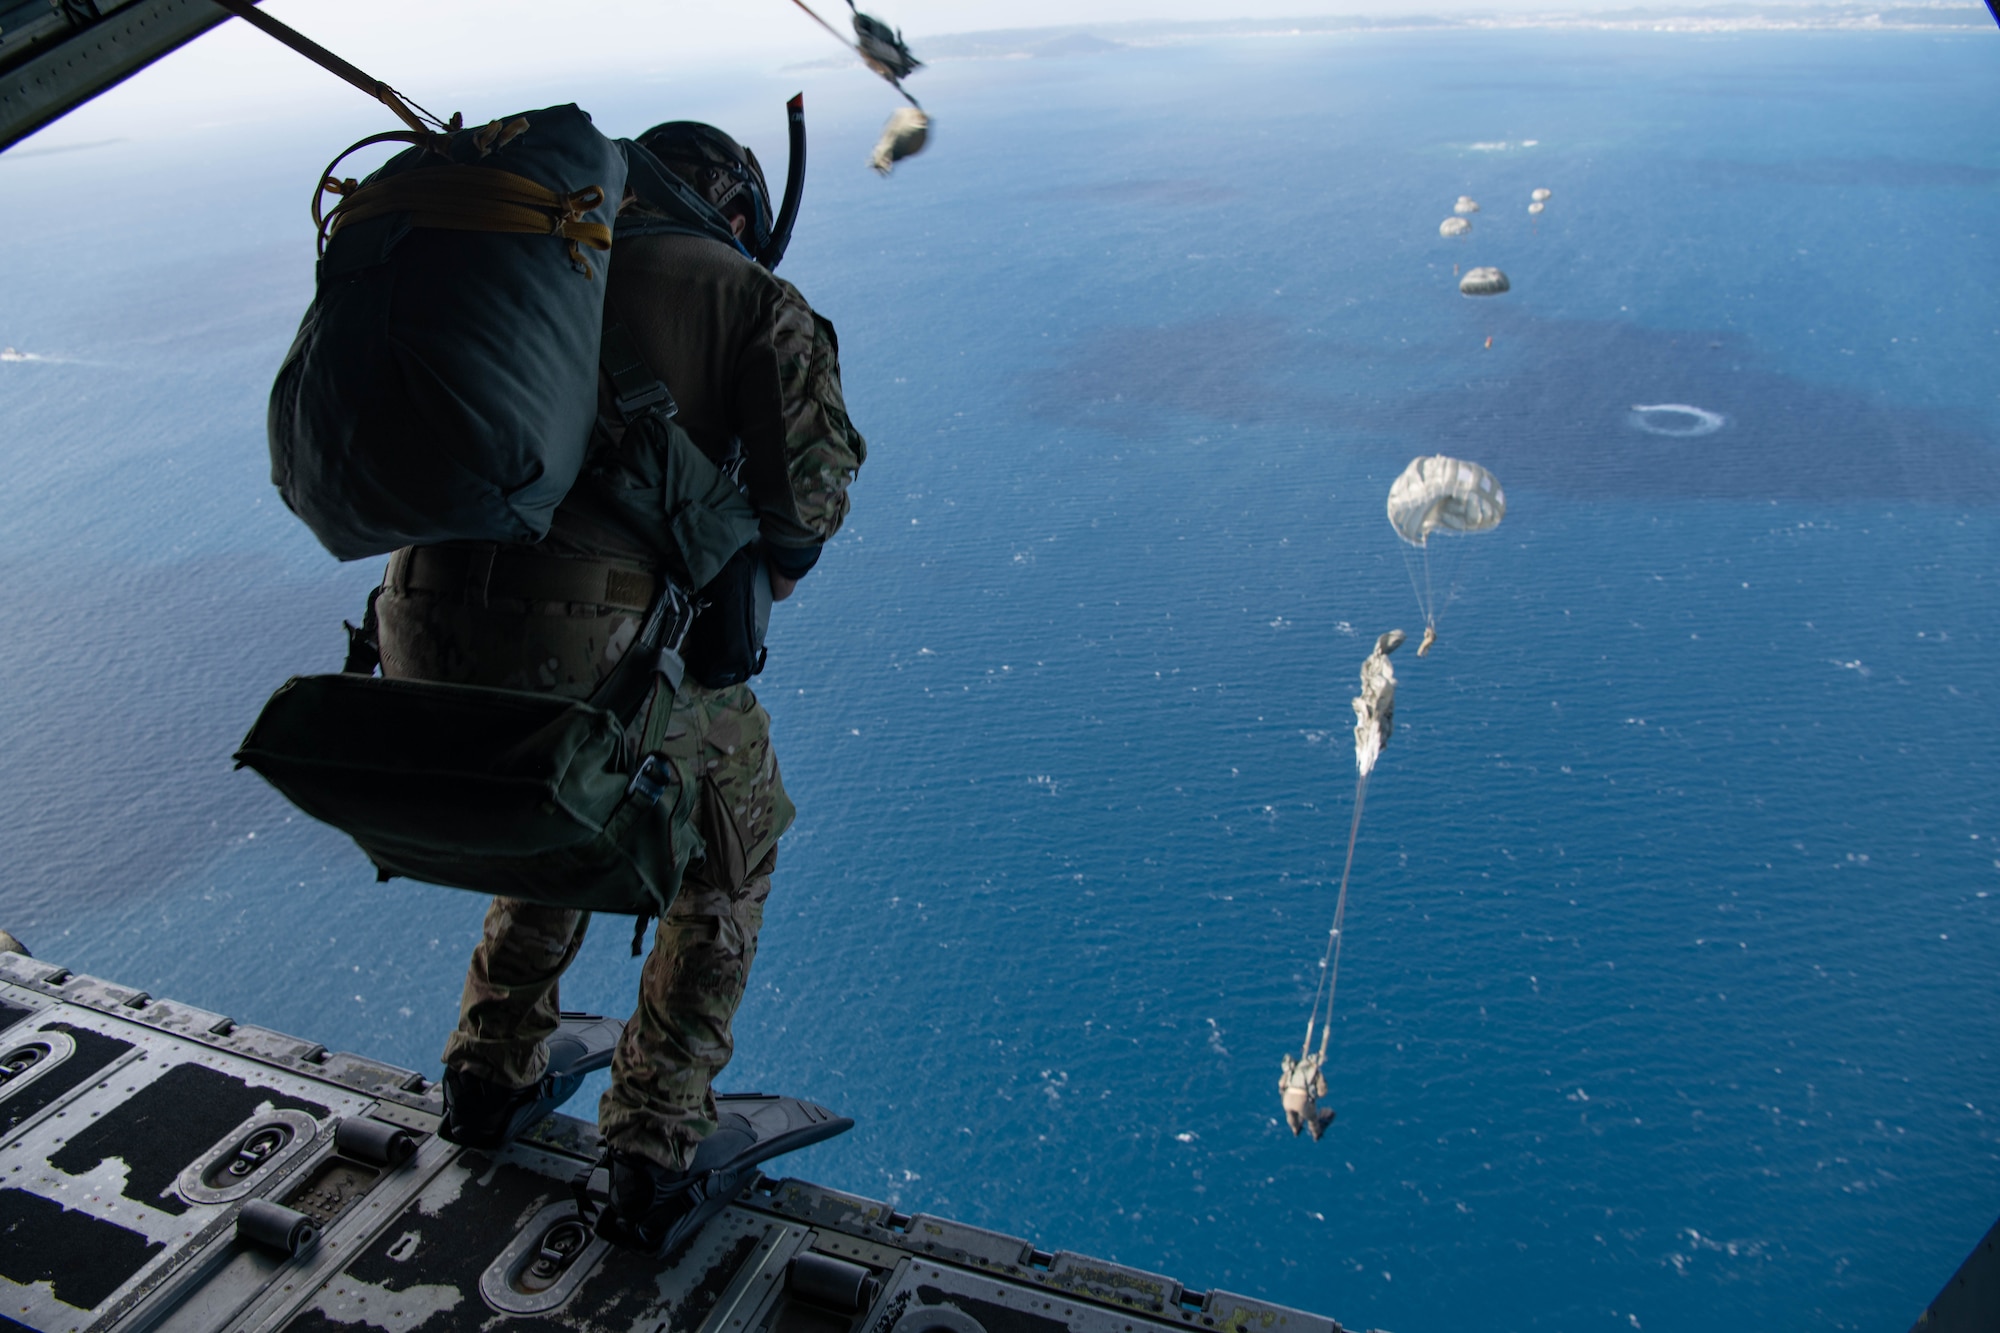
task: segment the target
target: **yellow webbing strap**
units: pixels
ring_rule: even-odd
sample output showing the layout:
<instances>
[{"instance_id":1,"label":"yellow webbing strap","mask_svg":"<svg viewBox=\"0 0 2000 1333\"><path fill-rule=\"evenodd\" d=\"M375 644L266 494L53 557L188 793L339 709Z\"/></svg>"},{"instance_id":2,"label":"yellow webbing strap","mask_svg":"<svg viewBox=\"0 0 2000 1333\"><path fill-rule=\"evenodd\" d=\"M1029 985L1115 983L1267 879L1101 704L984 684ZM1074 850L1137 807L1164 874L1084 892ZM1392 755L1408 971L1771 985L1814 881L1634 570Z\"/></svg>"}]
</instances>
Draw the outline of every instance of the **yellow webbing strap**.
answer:
<instances>
[{"instance_id":1,"label":"yellow webbing strap","mask_svg":"<svg viewBox=\"0 0 2000 1333\"><path fill-rule=\"evenodd\" d=\"M562 196L527 177L495 168L461 164L442 164L414 169L351 190L326 218L327 234L337 233L344 225L394 213L407 212L413 225L451 230L556 235L569 240L572 259L586 268L579 246L605 251L611 246L611 227L585 219L586 212L604 204L604 190L594 185Z\"/></svg>"}]
</instances>

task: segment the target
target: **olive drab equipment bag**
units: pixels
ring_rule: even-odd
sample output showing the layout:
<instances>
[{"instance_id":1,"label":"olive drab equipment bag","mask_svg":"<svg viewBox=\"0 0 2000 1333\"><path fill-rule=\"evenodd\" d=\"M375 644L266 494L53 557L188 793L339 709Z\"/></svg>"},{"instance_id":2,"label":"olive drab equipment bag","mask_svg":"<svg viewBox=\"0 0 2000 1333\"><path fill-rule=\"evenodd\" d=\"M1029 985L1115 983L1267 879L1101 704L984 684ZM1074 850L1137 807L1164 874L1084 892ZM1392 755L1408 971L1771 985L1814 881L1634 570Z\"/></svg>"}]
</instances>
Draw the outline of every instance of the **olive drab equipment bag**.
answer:
<instances>
[{"instance_id":1,"label":"olive drab equipment bag","mask_svg":"<svg viewBox=\"0 0 2000 1333\"><path fill-rule=\"evenodd\" d=\"M626 187L626 151L572 104L505 117L475 129L375 135L354 148L387 141L412 144L361 183L337 180L330 166L313 206L323 242L315 293L271 393L268 422L273 479L285 501L336 558L352 561L410 545L457 540L538 541L582 468L597 412L598 353L612 226ZM328 190L342 197L328 214L318 206Z\"/></svg>"},{"instance_id":2,"label":"olive drab equipment bag","mask_svg":"<svg viewBox=\"0 0 2000 1333\"><path fill-rule=\"evenodd\" d=\"M344 673L292 678L268 701L235 758L257 771L305 813L349 833L369 856L383 881L399 875L463 889L594 911L662 916L676 897L686 865L702 844L693 824L698 778L657 750L676 680L656 673L662 648L684 634L690 603L668 586L659 596L637 641L590 700L457 684Z\"/></svg>"}]
</instances>

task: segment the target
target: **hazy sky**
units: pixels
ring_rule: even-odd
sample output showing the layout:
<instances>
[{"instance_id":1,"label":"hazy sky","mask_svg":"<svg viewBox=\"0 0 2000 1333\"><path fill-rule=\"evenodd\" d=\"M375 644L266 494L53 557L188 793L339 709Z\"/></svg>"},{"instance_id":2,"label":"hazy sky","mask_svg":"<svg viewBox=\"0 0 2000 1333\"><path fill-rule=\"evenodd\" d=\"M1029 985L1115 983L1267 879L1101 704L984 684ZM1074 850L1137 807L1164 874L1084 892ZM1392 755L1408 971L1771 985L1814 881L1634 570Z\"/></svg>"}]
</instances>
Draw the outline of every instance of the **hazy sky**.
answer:
<instances>
[{"instance_id":1,"label":"hazy sky","mask_svg":"<svg viewBox=\"0 0 2000 1333\"><path fill-rule=\"evenodd\" d=\"M269 0L264 7L373 74L444 111L465 91L525 79L685 75L716 66L776 68L840 54L832 39L789 0L601 0L587 7L513 0ZM43 134L44 145L120 136L147 137L158 126L190 127L292 117L352 101L357 95L240 21L230 21ZM1589 9L1630 0L1123 0L864 0L867 10L902 28L920 53L923 34L1066 24L1340 13L1377 14L1508 9ZM829 23L846 28L845 0L807 0Z\"/></svg>"}]
</instances>

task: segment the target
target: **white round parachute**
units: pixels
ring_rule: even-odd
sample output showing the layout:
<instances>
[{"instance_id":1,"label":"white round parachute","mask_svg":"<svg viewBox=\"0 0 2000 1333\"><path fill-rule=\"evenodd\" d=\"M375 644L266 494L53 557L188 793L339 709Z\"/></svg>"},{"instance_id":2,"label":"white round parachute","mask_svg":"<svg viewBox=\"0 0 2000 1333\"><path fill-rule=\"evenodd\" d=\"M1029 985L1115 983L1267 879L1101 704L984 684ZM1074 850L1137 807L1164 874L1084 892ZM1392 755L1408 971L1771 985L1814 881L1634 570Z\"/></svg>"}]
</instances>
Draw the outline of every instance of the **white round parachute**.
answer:
<instances>
[{"instance_id":1,"label":"white round parachute","mask_svg":"<svg viewBox=\"0 0 2000 1333\"><path fill-rule=\"evenodd\" d=\"M1484 531L1498 525L1507 509L1503 489L1493 474L1480 465L1442 455L1415 458L1392 485L1387 502L1387 516L1401 539L1412 545L1424 548L1431 533L1438 531L1469 533Z\"/></svg>"}]
</instances>

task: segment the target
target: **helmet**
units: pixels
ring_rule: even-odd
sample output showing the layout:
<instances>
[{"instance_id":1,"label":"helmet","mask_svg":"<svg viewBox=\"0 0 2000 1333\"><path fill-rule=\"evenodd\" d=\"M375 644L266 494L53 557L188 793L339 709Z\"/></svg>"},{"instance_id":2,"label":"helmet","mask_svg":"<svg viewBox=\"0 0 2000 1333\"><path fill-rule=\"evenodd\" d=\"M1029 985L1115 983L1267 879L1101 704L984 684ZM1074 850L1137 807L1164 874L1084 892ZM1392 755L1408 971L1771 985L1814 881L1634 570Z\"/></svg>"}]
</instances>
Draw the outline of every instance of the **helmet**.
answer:
<instances>
[{"instance_id":1,"label":"helmet","mask_svg":"<svg viewBox=\"0 0 2000 1333\"><path fill-rule=\"evenodd\" d=\"M676 121L653 126L638 137L638 142L721 213L739 209L748 217L743 247L754 256L769 248L775 224L772 201L765 177L754 154L718 128L700 122Z\"/></svg>"}]
</instances>

